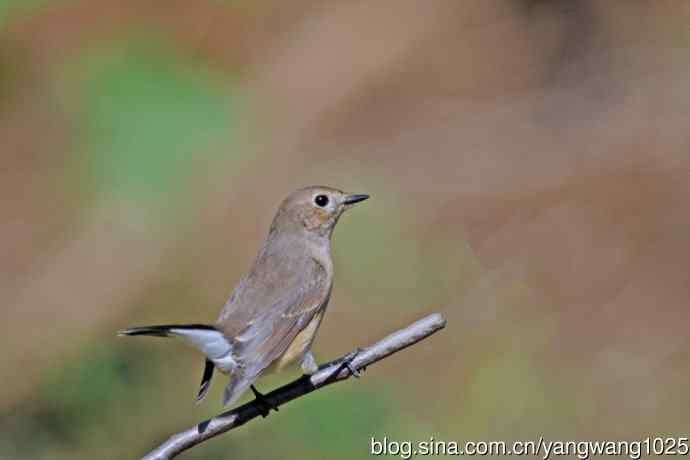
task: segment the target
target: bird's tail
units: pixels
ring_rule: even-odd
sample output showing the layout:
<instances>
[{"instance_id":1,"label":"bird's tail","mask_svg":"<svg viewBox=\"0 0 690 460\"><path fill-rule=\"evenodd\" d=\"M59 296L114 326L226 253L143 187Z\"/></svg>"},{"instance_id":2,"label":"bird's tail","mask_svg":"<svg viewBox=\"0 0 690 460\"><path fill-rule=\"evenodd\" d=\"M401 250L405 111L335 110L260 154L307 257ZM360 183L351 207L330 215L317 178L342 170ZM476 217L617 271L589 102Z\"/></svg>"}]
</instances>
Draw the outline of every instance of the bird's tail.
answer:
<instances>
[{"instance_id":1,"label":"bird's tail","mask_svg":"<svg viewBox=\"0 0 690 460\"><path fill-rule=\"evenodd\" d=\"M140 336L138 335L161 337L167 337L174 336L182 338L191 345L199 350L211 360L216 361L227 357L232 350L232 344L224 335L224 334L213 326L202 324L188 324L184 325L160 325L133 327L118 331L118 336Z\"/></svg>"},{"instance_id":2,"label":"bird's tail","mask_svg":"<svg viewBox=\"0 0 690 460\"><path fill-rule=\"evenodd\" d=\"M119 336L131 336L144 335L162 337L167 337L184 334L184 331L218 331L213 326L202 324L176 324L174 325L157 325L134 327L123 329L117 332Z\"/></svg>"},{"instance_id":3,"label":"bird's tail","mask_svg":"<svg viewBox=\"0 0 690 460\"><path fill-rule=\"evenodd\" d=\"M234 363L232 356L232 345L222 332L210 325L198 324L187 324L185 325L159 325L132 327L118 331L118 336L135 336L180 337L203 353L206 357L205 369L197 396L197 401L201 401L207 393L215 365L221 364L221 368Z\"/></svg>"}]
</instances>

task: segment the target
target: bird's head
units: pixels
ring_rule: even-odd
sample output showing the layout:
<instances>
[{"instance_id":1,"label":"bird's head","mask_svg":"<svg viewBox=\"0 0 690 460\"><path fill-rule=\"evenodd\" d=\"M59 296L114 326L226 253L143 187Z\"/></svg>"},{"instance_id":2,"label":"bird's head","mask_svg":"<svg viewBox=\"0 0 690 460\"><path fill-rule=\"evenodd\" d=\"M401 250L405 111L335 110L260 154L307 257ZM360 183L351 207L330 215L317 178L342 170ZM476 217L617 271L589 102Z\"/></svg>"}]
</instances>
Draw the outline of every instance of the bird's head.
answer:
<instances>
[{"instance_id":1,"label":"bird's head","mask_svg":"<svg viewBox=\"0 0 690 460\"><path fill-rule=\"evenodd\" d=\"M329 237L342 213L357 203L366 200L370 196L365 194L351 194L327 186L310 186L291 193L282 203L273 221L272 231L304 231L313 235Z\"/></svg>"}]
</instances>

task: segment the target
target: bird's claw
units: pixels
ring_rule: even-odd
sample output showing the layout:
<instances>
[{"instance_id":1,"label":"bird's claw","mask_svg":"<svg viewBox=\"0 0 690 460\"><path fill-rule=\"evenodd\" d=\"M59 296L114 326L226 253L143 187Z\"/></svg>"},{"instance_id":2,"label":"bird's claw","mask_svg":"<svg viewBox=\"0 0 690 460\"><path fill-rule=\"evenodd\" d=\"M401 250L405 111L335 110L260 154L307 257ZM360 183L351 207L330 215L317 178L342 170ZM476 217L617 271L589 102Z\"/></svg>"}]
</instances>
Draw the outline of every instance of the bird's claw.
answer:
<instances>
[{"instance_id":1,"label":"bird's claw","mask_svg":"<svg viewBox=\"0 0 690 460\"><path fill-rule=\"evenodd\" d=\"M347 368L351 375L356 378L361 378L361 373L357 369L352 366L352 361L362 352L362 348L358 348L352 352L348 353L343 359L342 365Z\"/></svg>"},{"instance_id":2,"label":"bird's claw","mask_svg":"<svg viewBox=\"0 0 690 460\"><path fill-rule=\"evenodd\" d=\"M350 362L345 362L343 363L353 377L358 379L361 377L361 373L356 369L352 366Z\"/></svg>"},{"instance_id":3,"label":"bird's claw","mask_svg":"<svg viewBox=\"0 0 690 460\"><path fill-rule=\"evenodd\" d=\"M250 387L255 397L254 402L263 419L269 415L271 409L277 412L279 411L278 406L273 404L266 398L264 394L260 393L252 384Z\"/></svg>"},{"instance_id":4,"label":"bird's claw","mask_svg":"<svg viewBox=\"0 0 690 460\"><path fill-rule=\"evenodd\" d=\"M352 365L352 361L363 351L361 348L357 348L357 349L349 353L342 358L334 361L329 362L319 367L324 368L330 367L336 364L339 364L335 371L330 375L328 379L335 378L343 369L347 369L352 376L356 378L361 378L361 372Z\"/></svg>"}]
</instances>

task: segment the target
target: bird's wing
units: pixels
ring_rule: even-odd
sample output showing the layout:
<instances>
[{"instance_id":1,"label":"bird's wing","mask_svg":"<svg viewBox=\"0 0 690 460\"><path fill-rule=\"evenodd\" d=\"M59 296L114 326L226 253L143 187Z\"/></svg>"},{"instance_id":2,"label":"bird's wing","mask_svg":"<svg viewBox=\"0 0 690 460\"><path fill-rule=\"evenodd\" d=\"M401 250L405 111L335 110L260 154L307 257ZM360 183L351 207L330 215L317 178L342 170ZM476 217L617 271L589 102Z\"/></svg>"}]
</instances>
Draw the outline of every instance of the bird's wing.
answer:
<instances>
[{"instance_id":1,"label":"bird's wing","mask_svg":"<svg viewBox=\"0 0 690 460\"><path fill-rule=\"evenodd\" d=\"M310 323L314 316L326 304L330 291L330 284L328 280L326 271L321 264L315 262L310 264L289 283L279 300L263 311L245 327L243 331L234 338L233 345L233 355L243 367L244 378L254 379L275 360L281 356L299 333Z\"/></svg>"},{"instance_id":2,"label":"bird's wing","mask_svg":"<svg viewBox=\"0 0 690 460\"><path fill-rule=\"evenodd\" d=\"M262 309L233 340L233 358L239 363L239 368L231 374L229 382L224 391L223 405L231 404L238 399L260 374L285 352L296 337L311 321L314 317L326 304L330 291L330 284L326 271L320 264L314 263L301 272L285 288L280 299L273 302L269 308Z\"/></svg>"}]
</instances>

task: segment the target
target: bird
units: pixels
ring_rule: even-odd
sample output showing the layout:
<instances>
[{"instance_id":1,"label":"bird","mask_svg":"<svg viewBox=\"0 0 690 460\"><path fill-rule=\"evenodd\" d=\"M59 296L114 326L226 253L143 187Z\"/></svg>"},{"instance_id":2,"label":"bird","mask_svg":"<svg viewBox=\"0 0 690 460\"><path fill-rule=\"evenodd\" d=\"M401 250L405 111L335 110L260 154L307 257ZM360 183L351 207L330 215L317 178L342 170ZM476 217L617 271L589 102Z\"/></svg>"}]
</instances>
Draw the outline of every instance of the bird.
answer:
<instances>
[{"instance_id":1,"label":"bird","mask_svg":"<svg viewBox=\"0 0 690 460\"><path fill-rule=\"evenodd\" d=\"M130 327L119 331L119 336L179 337L205 355L205 366L196 399L200 403L208 392L215 369L230 377L223 392L222 405L227 406L238 400L249 387L262 407L262 415L273 409L253 384L259 377L268 373L283 370L298 362L304 375L311 375L319 369L311 349L316 334L322 321L331 296L334 274L331 246L332 233L341 215L356 204L369 198L368 194L355 194L324 186L309 186L290 193L281 203L272 221L270 228L250 269L236 284L215 322L211 324L174 324Z\"/></svg>"}]
</instances>

